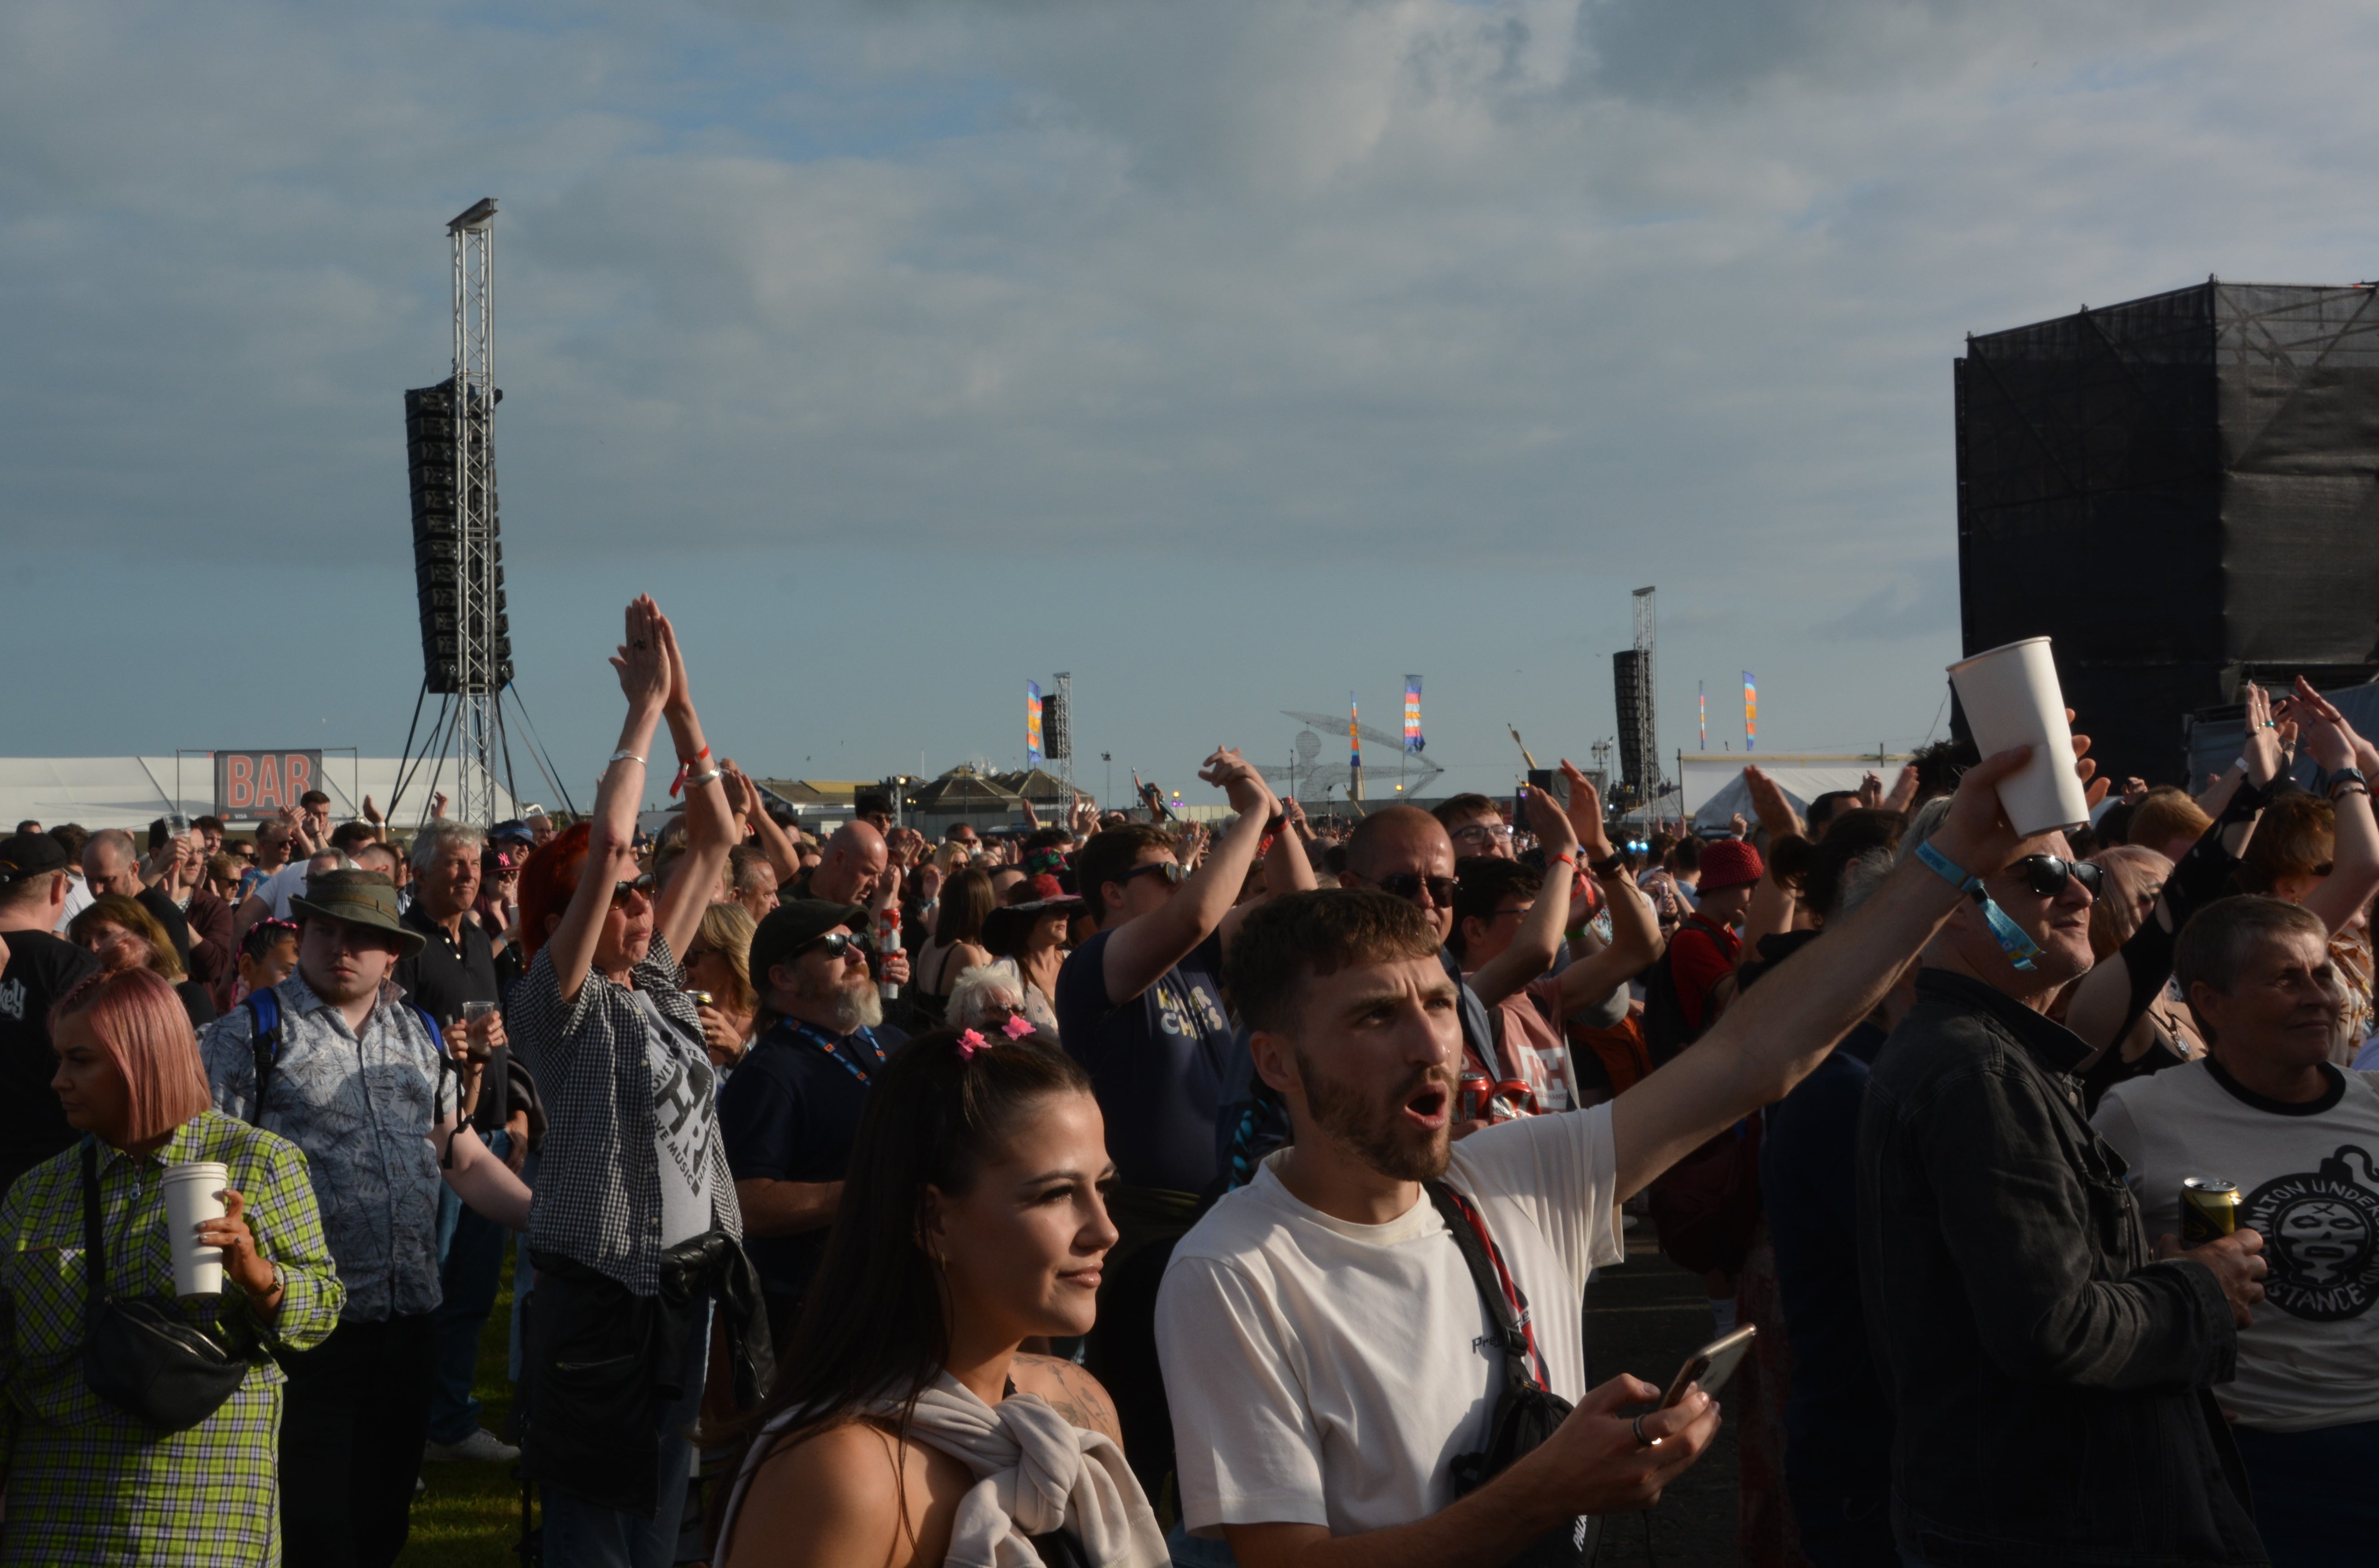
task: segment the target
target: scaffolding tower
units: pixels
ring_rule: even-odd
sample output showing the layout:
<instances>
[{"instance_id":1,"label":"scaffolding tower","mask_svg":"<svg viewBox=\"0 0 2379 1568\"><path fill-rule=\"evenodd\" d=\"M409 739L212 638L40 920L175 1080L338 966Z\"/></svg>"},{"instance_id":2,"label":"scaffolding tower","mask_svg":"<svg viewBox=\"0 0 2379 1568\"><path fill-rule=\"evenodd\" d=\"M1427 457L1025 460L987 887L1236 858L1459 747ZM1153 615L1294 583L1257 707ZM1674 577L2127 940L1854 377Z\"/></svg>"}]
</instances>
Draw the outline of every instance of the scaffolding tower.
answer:
<instances>
[{"instance_id":1,"label":"scaffolding tower","mask_svg":"<svg viewBox=\"0 0 2379 1568\"><path fill-rule=\"evenodd\" d=\"M495 201L485 198L451 222L453 294L453 447L454 511L460 554L456 577L455 715L453 730L456 786L455 814L464 822L485 826L496 817L495 780L500 743L497 707L507 675L499 644L504 630L496 508L496 478L493 440L492 235Z\"/></svg>"}]
</instances>

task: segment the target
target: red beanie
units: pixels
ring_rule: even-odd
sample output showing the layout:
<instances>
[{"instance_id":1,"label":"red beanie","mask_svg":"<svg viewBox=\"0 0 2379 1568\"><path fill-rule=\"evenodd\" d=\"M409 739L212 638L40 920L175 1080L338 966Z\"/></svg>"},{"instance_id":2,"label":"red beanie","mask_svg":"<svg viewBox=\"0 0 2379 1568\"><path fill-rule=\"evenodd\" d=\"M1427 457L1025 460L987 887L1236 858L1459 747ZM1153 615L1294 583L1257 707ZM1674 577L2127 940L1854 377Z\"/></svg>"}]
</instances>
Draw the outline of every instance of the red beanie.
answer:
<instances>
[{"instance_id":1,"label":"red beanie","mask_svg":"<svg viewBox=\"0 0 2379 1568\"><path fill-rule=\"evenodd\" d=\"M1711 892L1759 880L1764 873L1763 862L1757 849L1745 840L1721 839L1705 847L1701 852L1698 889L1703 892Z\"/></svg>"}]
</instances>

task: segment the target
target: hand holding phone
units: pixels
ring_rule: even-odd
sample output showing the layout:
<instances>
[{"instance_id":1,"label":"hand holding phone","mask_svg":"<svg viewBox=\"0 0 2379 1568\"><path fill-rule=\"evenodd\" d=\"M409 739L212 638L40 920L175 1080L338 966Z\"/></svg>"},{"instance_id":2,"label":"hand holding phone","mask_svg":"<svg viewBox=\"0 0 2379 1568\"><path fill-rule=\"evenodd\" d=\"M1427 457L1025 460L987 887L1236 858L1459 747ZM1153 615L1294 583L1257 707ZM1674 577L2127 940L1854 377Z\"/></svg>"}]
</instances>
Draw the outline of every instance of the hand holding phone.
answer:
<instances>
[{"instance_id":1,"label":"hand holding phone","mask_svg":"<svg viewBox=\"0 0 2379 1568\"><path fill-rule=\"evenodd\" d=\"M1755 1325L1745 1325L1701 1347L1683 1364L1662 1399L1661 1408L1675 1407L1697 1383L1712 1397L1727 1382L1748 1352L1757 1332Z\"/></svg>"}]
</instances>

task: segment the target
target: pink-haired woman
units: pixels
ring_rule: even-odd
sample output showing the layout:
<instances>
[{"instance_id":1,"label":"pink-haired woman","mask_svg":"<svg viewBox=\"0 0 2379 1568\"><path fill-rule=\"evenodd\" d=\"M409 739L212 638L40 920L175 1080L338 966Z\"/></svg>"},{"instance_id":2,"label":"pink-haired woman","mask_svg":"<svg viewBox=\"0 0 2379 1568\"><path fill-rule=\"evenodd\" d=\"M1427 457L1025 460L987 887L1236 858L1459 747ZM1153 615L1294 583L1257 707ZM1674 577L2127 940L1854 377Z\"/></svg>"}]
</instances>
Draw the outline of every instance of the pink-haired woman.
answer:
<instances>
[{"instance_id":1,"label":"pink-haired woman","mask_svg":"<svg viewBox=\"0 0 2379 1568\"><path fill-rule=\"evenodd\" d=\"M5 1391L6 1518L0 1525L0 1563L115 1562L147 1564L278 1563L281 1557L276 1472L283 1379L270 1351L312 1347L334 1329L344 1299L301 1152L286 1140L216 1112L187 1016L170 983L143 967L93 975L59 1000L49 1019L57 1065L51 1083L68 1123L88 1136L17 1180L0 1202L0 1386ZM92 1390L84 1358L91 1271L85 1195L94 1177L104 1290L113 1298L142 1298L207 1333L248 1367L227 1397L194 1427L167 1431ZM198 1226L198 1241L223 1253L223 1293L176 1299L162 1180L168 1167L199 1162L225 1165L224 1217Z\"/></svg>"}]
</instances>

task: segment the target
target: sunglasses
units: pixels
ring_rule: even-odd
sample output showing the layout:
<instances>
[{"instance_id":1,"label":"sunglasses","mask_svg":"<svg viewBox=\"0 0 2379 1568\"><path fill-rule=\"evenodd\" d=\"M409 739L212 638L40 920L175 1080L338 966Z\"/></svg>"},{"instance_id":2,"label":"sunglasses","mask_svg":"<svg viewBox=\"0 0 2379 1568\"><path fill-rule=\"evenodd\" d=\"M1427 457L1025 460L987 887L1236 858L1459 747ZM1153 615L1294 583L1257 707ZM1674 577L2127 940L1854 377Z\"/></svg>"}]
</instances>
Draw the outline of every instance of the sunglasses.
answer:
<instances>
[{"instance_id":1,"label":"sunglasses","mask_svg":"<svg viewBox=\"0 0 2379 1568\"><path fill-rule=\"evenodd\" d=\"M1169 885L1177 886L1186 880L1188 874L1177 862L1162 862L1132 868L1112 879L1118 884L1127 883L1135 878L1147 874L1158 874Z\"/></svg>"},{"instance_id":2,"label":"sunglasses","mask_svg":"<svg viewBox=\"0 0 2379 1568\"><path fill-rule=\"evenodd\" d=\"M1419 895L1425 888L1432 904L1443 909L1451 907L1456 885L1455 878L1442 875L1427 876L1417 874L1405 873L1390 874L1374 879L1374 886L1380 890L1399 899L1417 902Z\"/></svg>"},{"instance_id":3,"label":"sunglasses","mask_svg":"<svg viewBox=\"0 0 2379 1568\"><path fill-rule=\"evenodd\" d=\"M616 910L623 907L632 893L642 893L649 897L654 886L654 877L648 873L634 880L615 883L610 898L611 907Z\"/></svg>"},{"instance_id":4,"label":"sunglasses","mask_svg":"<svg viewBox=\"0 0 2379 1568\"><path fill-rule=\"evenodd\" d=\"M831 933L805 943L794 949L789 957L797 957L814 949L824 951L830 959L840 960L855 950L862 950L861 938L846 933Z\"/></svg>"},{"instance_id":5,"label":"sunglasses","mask_svg":"<svg viewBox=\"0 0 2379 1568\"><path fill-rule=\"evenodd\" d=\"M2070 861L2050 854L2035 854L2021 858L2008 869L2022 877L2030 892L2044 899L2062 896L2070 881L2078 881L2095 899L2101 893L2105 875L2104 867L2087 861Z\"/></svg>"}]
</instances>

